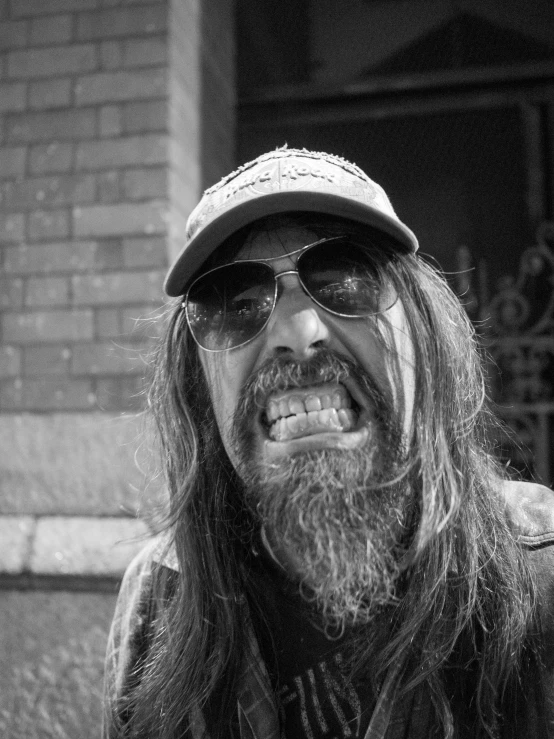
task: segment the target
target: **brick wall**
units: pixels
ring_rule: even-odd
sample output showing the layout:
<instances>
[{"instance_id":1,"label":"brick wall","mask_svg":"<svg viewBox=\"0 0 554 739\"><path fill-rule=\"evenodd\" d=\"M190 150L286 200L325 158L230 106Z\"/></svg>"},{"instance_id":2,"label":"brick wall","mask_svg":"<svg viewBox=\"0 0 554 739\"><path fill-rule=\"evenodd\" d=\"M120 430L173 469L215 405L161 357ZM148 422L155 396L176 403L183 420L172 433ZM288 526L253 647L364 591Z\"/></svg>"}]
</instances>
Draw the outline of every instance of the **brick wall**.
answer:
<instances>
[{"instance_id":1,"label":"brick wall","mask_svg":"<svg viewBox=\"0 0 554 739\"><path fill-rule=\"evenodd\" d=\"M138 321L162 306L161 285L169 254L182 244L184 222L204 186L232 169L234 145L232 0L0 0L0 449L0 539L6 546L0 548L0 620L13 628L0 643L0 736L4 739L55 736L97 737L101 714L102 660L118 581L132 554L145 542L146 526L131 515L159 505L159 495L140 448L149 444L134 414L118 413L141 406L137 393L145 367L140 358L157 327ZM89 413L100 408L111 413Z\"/></svg>"},{"instance_id":2,"label":"brick wall","mask_svg":"<svg viewBox=\"0 0 554 739\"><path fill-rule=\"evenodd\" d=\"M206 171L213 180L231 168L233 145L233 102L231 4L228 0L69 0L0 0L0 411L115 410L135 409L144 368L141 356L154 329L140 320L162 304L161 284L170 250L174 252L182 241L184 223L205 182ZM217 33L206 34L209 17L218 18Z\"/></svg>"}]
</instances>

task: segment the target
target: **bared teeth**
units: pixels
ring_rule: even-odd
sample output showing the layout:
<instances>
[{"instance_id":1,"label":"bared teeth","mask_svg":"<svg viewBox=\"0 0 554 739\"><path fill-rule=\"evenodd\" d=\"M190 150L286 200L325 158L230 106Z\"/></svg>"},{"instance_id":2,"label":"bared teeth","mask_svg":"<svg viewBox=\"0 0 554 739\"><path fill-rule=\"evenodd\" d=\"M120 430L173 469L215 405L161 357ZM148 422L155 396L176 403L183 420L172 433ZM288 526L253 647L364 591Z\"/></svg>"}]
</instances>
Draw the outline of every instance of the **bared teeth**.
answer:
<instances>
[{"instance_id":1,"label":"bared teeth","mask_svg":"<svg viewBox=\"0 0 554 739\"><path fill-rule=\"evenodd\" d=\"M344 387L333 385L323 385L316 391L313 387L306 391L298 389L281 397L274 397L269 399L266 410L266 416L269 423L273 423L279 419L332 408L338 410L352 408L352 399Z\"/></svg>"},{"instance_id":2,"label":"bared teeth","mask_svg":"<svg viewBox=\"0 0 554 739\"><path fill-rule=\"evenodd\" d=\"M314 411L318 411L322 409L322 403L320 397L316 395L308 395L305 399L305 403L306 411L309 412Z\"/></svg>"},{"instance_id":3,"label":"bared teeth","mask_svg":"<svg viewBox=\"0 0 554 739\"><path fill-rule=\"evenodd\" d=\"M279 403L273 400L270 400L267 406L266 415L269 420L274 420L278 418L280 414L279 409Z\"/></svg>"},{"instance_id":4,"label":"bared teeth","mask_svg":"<svg viewBox=\"0 0 554 739\"><path fill-rule=\"evenodd\" d=\"M301 414L306 412L306 408L303 399L298 396L292 395L288 401L290 412L288 415L295 414Z\"/></svg>"},{"instance_id":5,"label":"bared teeth","mask_svg":"<svg viewBox=\"0 0 554 739\"><path fill-rule=\"evenodd\" d=\"M357 418L356 414L351 408L342 408L337 411L335 408L328 408L320 411L311 411L307 413L302 413L280 418L273 423L269 430L270 438L277 441L283 441L313 434L332 431L342 432L350 430L355 426Z\"/></svg>"}]
</instances>

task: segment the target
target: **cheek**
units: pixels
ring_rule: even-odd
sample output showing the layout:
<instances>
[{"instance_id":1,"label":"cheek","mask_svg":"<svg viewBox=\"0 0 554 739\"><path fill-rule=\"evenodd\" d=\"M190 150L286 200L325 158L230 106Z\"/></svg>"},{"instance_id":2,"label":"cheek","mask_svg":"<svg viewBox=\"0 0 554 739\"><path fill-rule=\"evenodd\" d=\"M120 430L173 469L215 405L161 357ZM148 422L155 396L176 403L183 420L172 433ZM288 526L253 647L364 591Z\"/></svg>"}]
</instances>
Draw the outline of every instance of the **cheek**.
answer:
<instances>
[{"instance_id":1,"label":"cheek","mask_svg":"<svg viewBox=\"0 0 554 739\"><path fill-rule=\"evenodd\" d=\"M221 435L224 436L225 432L225 428L228 424L228 416L233 413L228 406L228 402L232 394L224 364L220 359L220 355L210 354L200 351L200 360L206 380L210 395L210 398Z\"/></svg>"},{"instance_id":2,"label":"cheek","mask_svg":"<svg viewBox=\"0 0 554 739\"><path fill-rule=\"evenodd\" d=\"M212 354L200 350L199 354L201 363L210 393L210 398L220 433L225 446L229 452L230 433L232 422L242 388L248 376L248 364L241 352L233 352Z\"/></svg>"}]
</instances>

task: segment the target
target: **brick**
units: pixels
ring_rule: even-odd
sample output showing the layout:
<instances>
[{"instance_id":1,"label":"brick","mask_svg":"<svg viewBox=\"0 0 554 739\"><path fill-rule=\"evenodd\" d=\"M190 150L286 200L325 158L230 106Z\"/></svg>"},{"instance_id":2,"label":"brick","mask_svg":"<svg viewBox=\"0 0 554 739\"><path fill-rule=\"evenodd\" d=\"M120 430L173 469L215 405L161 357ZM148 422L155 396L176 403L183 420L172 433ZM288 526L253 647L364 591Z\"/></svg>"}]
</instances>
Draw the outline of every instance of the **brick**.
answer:
<instances>
[{"instance_id":1,"label":"brick","mask_svg":"<svg viewBox=\"0 0 554 739\"><path fill-rule=\"evenodd\" d=\"M126 134L130 134L154 131L168 131L168 107L167 100L157 100L155 101L125 103L123 106L123 129Z\"/></svg>"},{"instance_id":2,"label":"brick","mask_svg":"<svg viewBox=\"0 0 554 739\"><path fill-rule=\"evenodd\" d=\"M13 178L15 179L23 177L25 171L26 147L21 146L19 147L12 147L0 148L0 179L5 178Z\"/></svg>"},{"instance_id":3,"label":"brick","mask_svg":"<svg viewBox=\"0 0 554 739\"><path fill-rule=\"evenodd\" d=\"M96 329L95 333L98 338L111 338L120 337L122 332L121 330L120 311L114 308L99 308L95 313L95 325Z\"/></svg>"},{"instance_id":4,"label":"brick","mask_svg":"<svg viewBox=\"0 0 554 739\"><path fill-rule=\"evenodd\" d=\"M97 200L101 203L109 203L118 202L121 198L121 191L120 174L118 170L113 171L103 172L98 175L97 182Z\"/></svg>"},{"instance_id":5,"label":"brick","mask_svg":"<svg viewBox=\"0 0 554 739\"><path fill-rule=\"evenodd\" d=\"M0 309L10 309L14 310L23 306L23 281L19 278L14 278L0 277Z\"/></svg>"},{"instance_id":6,"label":"brick","mask_svg":"<svg viewBox=\"0 0 554 739\"><path fill-rule=\"evenodd\" d=\"M27 308L46 307L67 305L69 301L69 283L66 277L32 277L27 280L25 295L25 303Z\"/></svg>"},{"instance_id":7,"label":"brick","mask_svg":"<svg viewBox=\"0 0 554 739\"><path fill-rule=\"evenodd\" d=\"M135 169L125 171L123 178L123 195L124 199L139 200L162 198L168 196L168 177L166 168L147 168L145 169Z\"/></svg>"},{"instance_id":8,"label":"brick","mask_svg":"<svg viewBox=\"0 0 554 739\"><path fill-rule=\"evenodd\" d=\"M49 310L20 313L5 313L1 316L4 341L22 345L27 344L68 341L91 340L93 336L93 315L91 310Z\"/></svg>"},{"instance_id":9,"label":"brick","mask_svg":"<svg viewBox=\"0 0 554 739\"><path fill-rule=\"evenodd\" d=\"M12 13L14 17L23 17L55 13L67 11L68 12L74 12L92 9L98 7L98 0L49 0L46 2L43 0L18 0L12 4Z\"/></svg>"},{"instance_id":10,"label":"brick","mask_svg":"<svg viewBox=\"0 0 554 739\"><path fill-rule=\"evenodd\" d=\"M26 87L24 83L13 83L9 82L0 84L0 113L11 111L21 111L25 110L26 104Z\"/></svg>"},{"instance_id":11,"label":"brick","mask_svg":"<svg viewBox=\"0 0 554 739\"><path fill-rule=\"evenodd\" d=\"M124 268L123 255L123 247L121 239L103 239L98 241L96 246L95 265L98 270L120 270Z\"/></svg>"},{"instance_id":12,"label":"brick","mask_svg":"<svg viewBox=\"0 0 554 739\"><path fill-rule=\"evenodd\" d=\"M14 214L4 215L0 213L0 241L23 241L25 230L25 222L23 214Z\"/></svg>"},{"instance_id":13,"label":"brick","mask_svg":"<svg viewBox=\"0 0 554 739\"><path fill-rule=\"evenodd\" d=\"M132 559L145 545L145 538L148 534L148 529L145 523L132 518L56 517L45 517L38 519L33 549L30 561L30 568L32 572L44 574L57 574L108 575L121 576Z\"/></svg>"},{"instance_id":14,"label":"brick","mask_svg":"<svg viewBox=\"0 0 554 739\"><path fill-rule=\"evenodd\" d=\"M128 203L115 205L102 205L84 206L74 209L73 227L75 235L79 237L97 237L130 234L149 234L164 233L166 229L165 216L167 205L164 201L135 204Z\"/></svg>"},{"instance_id":15,"label":"brick","mask_svg":"<svg viewBox=\"0 0 554 739\"><path fill-rule=\"evenodd\" d=\"M71 100L71 81L68 77L44 81L32 82L29 87L29 107L32 109L45 109L52 108L69 107Z\"/></svg>"},{"instance_id":16,"label":"brick","mask_svg":"<svg viewBox=\"0 0 554 739\"><path fill-rule=\"evenodd\" d=\"M69 237L70 224L68 210L55 210L30 212L28 216L27 232L29 240L34 241L46 241L54 239Z\"/></svg>"},{"instance_id":17,"label":"brick","mask_svg":"<svg viewBox=\"0 0 554 739\"><path fill-rule=\"evenodd\" d=\"M117 41L105 41L100 43L100 52L101 68L108 70L112 70L121 68L123 64L123 47L121 42Z\"/></svg>"},{"instance_id":18,"label":"brick","mask_svg":"<svg viewBox=\"0 0 554 739\"><path fill-rule=\"evenodd\" d=\"M0 516L0 540L3 544L0 548L0 572L11 574L19 573L27 568L29 556L31 552L31 545L36 526L35 518L29 516Z\"/></svg>"},{"instance_id":19,"label":"brick","mask_svg":"<svg viewBox=\"0 0 554 739\"><path fill-rule=\"evenodd\" d=\"M96 399L91 380L66 378L46 377L36 378L26 378L0 383L0 409L11 411L34 411L81 410L89 410L95 407Z\"/></svg>"},{"instance_id":20,"label":"brick","mask_svg":"<svg viewBox=\"0 0 554 739\"><path fill-rule=\"evenodd\" d=\"M113 137L121 135L123 132L123 117L121 107L117 105L106 105L101 107L99 123L100 127L100 137Z\"/></svg>"},{"instance_id":21,"label":"brick","mask_svg":"<svg viewBox=\"0 0 554 739\"><path fill-rule=\"evenodd\" d=\"M116 378L98 378L96 385L97 404L100 409L104 411L140 411L144 406L144 381L141 377L134 375Z\"/></svg>"},{"instance_id":22,"label":"brick","mask_svg":"<svg viewBox=\"0 0 554 739\"><path fill-rule=\"evenodd\" d=\"M21 369L21 352L18 347L7 345L0 345L0 379L19 376Z\"/></svg>"},{"instance_id":23,"label":"brick","mask_svg":"<svg viewBox=\"0 0 554 739\"><path fill-rule=\"evenodd\" d=\"M72 31L72 16L68 14L47 17L35 18L31 19L30 26L30 45L36 46L54 44L63 44L71 41Z\"/></svg>"},{"instance_id":24,"label":"brick","mask_svg":"<svg viewBox=\"0 0 554 739\"><path fill-rule=\"evenodd\" d=\"M133 269L134 268L163 267L167 266L168 257L165 239L161 237L145 238L140 237L136 238L123 238L123 259L125 267Z\"/></svg>"},{"instance_id":25,"label":"brick","mask_svg":"<svg viewBox=\"0 0 554 739\"><path fill-rule=\"evenodd\" d=\"M144 272L126 272L108 273L101 275L78 275L73 277L73 293L75 304L80 306L89 305L93 306L110 305L120 305L135 303L159 302L162 298L162 291L163 273L156 271L146 271Z\"/></svg>"},{"instance_id":26,"label":"brick","mask_svg":"<svg viewBox=\"0 0 554 739\"><path fill-rule=\"evenodd\" d=\"M4 194L3 201L6 208L13 210L22 210L31 209L41 206L61 205L94 202L96 184L94 175L61 175L63 176L34 178L8 183L4 187Z\"/></svg>"},{"instance_id":27,"label":"brick","mask_svg":"<svg viewBox=\"0 0 554 739\"><path fill-rule=\"evenodd\" d=\"M0 49L4 52L16 48L24 47L27 42L27 29L28 25L26 21L20 21L7 21L0 23Z\"/></svg>"},{"instance_id":28,"label":"brick","mask_svg":"<svg viewBox=\"0 0 554 739\"><path fill-rule=\"evenodd\" d=\"M165 5L161 7L150 7L106 10L81 14L78 19L77 37L81 40L107 39L120 36L125 37L147 34L159 34L167 29L167 9Z\"/></svg>"},{"instance_id":29,"label":"brick","mask_svg":"<svg viewBox=\"0 0 554 739\"><path fill-rule=\"evenodd\" d=\"M56 345L30 346L23 349L23 375L26 377L50 375L65 375L69 374L69 364L71 357L71 349L64 345Z\"/></svg>"},{"instance_id":30,"label":"brick","mask_svg":"<svg viewBox=\"0 0 554 739\"><path fill-rule=\"evenodd\" d=\"M72 375L115 375L144 373L144 364L137 346L123 346L119 344L101 342L91 344L79 343L74 345L72 354L71 371Z\"/></svg>"},{"instance_id":31,"label":"brick","mask_svg":"<svg viewBox=\"0 0 554 739\"><path fill-rule=\"evenodd\" d=\"M148 134L148 135L128 137L110 140L102 140L87 142L83 142L78 145L76 156L76 170L97 170L118 167L163 164L167 162L168 155L167 146L167 137L160 134Z\"/></svg>"},{"instance_id":32,"label":"brick","mask_svg":"<svg viewBox=\"0 0 554 739\"><path fill-rule=\"evenodd\" d=\"M75 86L75 99L77 105L91 105L113 101L118 101L153 98L158 98L167 95L166 74L166 68L159 69L142 69L138 71L121 71L105 72L79 77Z\"/></svg>"},{"instance_id":33,"label":"brick","mask_svg":"<svg viewBox=\"0 0 554 739\"><path fill-rule=\"evenodd\" d=\"M74 145L71 143L54 142L46 145L41 144L30 147L29 165L31 174L56 173L68 172L72 167Z\"/></svg>"},{"instance_id":34,"label":"brick","mask_svg":"<svg viewBox=\"0 0 554 739\"><path fill-rule=\"evenodd\" d=\"M22 275L37 273L41 274L50 273L69 273L92 270L96 265L97 244L92 240L72 243L54 243L35 245L25 245L5 248L5 254L4 269L7 274Z\"/></svg>"},{"instance_id":35,"label":"brick","mask_svg":"<svg viewBox=\"0 0 554 739\"><path fill-rule=\"evenodd\" d=\"M138 67L164 65L168 63L168 37L165 35L156 38L148 39L143 38L126 40L123 44L123 65L126 67Z\"/></svg>"},{"instance_id":36,"label":"brick","mask_svg":"<svg viewBox=\"0 0 554 739\"><path fill-rule=\"evenodd\" d=\"M67 74L80 74L92 71L97 67L96 51L93 44L75 44L13 51L8 53L8 76L15 78L21 78L46 77Z\"/></svg>"},{"instance_id":37,"label":"brick","mask_svg":"<svg viewBox=\"0 0 554 739\"><path fill-rule=\"evenodd\" d=\"M71 109L30 114L7 114L5 138L8 143L30 142L28 143L56 141L88 139L94 135L96 122L96 111L92 109L85 109L75 110Z\"/></svg>"}]
</instances>

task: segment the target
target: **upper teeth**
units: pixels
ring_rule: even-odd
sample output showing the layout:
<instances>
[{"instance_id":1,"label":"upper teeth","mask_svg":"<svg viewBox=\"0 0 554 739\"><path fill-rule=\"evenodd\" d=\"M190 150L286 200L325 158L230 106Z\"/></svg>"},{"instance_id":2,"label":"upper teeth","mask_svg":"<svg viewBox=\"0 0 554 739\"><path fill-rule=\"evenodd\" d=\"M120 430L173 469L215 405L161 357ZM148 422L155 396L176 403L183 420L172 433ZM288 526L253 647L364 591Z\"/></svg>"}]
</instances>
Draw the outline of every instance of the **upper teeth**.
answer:
<instances>
[{"instance_id":1,"label":"upper teeth","mask_svg":"<svg viewBox=\"0 0 554 739\"><path fill-rule=\"evenodd\" d=\"M279 418L332 408L337 410L350 408L352 404L350 396L342 386L334 385L330 387L325 385L317 389L311 388L304 390L299 389L280 397L274 397L269 400L266 411L267 418L270 424Z\"/></svg>"}]
</instances>

